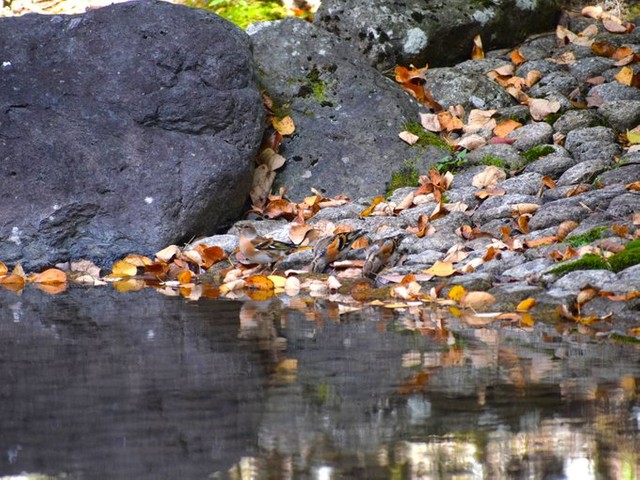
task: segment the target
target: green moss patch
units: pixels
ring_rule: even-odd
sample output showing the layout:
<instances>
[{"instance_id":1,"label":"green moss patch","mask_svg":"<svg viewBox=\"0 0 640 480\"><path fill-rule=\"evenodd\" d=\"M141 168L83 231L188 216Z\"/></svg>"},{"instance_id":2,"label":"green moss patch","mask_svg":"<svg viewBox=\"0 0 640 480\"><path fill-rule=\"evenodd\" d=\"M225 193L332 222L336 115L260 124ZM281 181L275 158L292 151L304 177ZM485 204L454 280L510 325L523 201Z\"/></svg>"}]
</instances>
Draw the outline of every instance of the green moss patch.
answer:
<instances>
[{"instance_id":1,"label":"green moss patch","mask_svg":"<svg viewBox=\"0 0 640 480\"><path fill-rule=\"evenodd\" d=\"M604 231L606 231L608 227L604 226L596 227L582 234L578 235L573 235L566 238L564 242L575 248L578 248L582 246L587 245L601 238Z\"/></svg>"},{"instance_id":2,"label":"green moss patch","mask_svg":"<svg viewBox=\"0 0 640 480\"><path fill-rule=\"evenodd\" d=\"M635 265L640 264L640 248L633 248L629 249L625 248L625 250L615 254L607 259L611 270L616 273Z\"/></svg>"},{"instance_id":3,"label":"green moss patch","mask_svg":"<svg viewBox=\"0 0 640 480\"><path fill-rule=\"evenodd\" d=\"M574 261L562 264L551 270L552 273L562 276L570 272L581 270L609 270L609 266L603 258L598 255L592 254L587 254L582 257Z\"/></svg>"},{"instance_id":4,"label":"green moss patch","mask_svg":"<svg viewBox=\"0 0 640 480\"><path fill-rule=\"evenodd\" d=\"M420 173L414 161L404 161L402 166L397 170L392 172L391 179L387 187L387 197L396 189L404 187L415 187L419 186L419 179Z\"/></svg>"},{"instance_id":5,"label":"green moss patch","mask_svg":"<svg viewBox=\"0 0 640 480\"><path fill-rule=\"evenodd\" d=\"M617 273L627 268L640 264L640 240L635 240L628 243L623 251L617 253L606 259L595 254L587 254L577 260L559 265L550 272L561 276L573 271L584 270L609 270Z\"/></svg>"},{"instance_id":6,"label":"green moss patch","mask_svg":"<svg viewBox=\"0 0 640 480\"><path fill-rule=\"evenodd\" d=\"M480 161L480 165L493 166L506 170L508 169L508 164L504 159L489 155L485 155L487 156L482 157Z\"/></svg>"},{"instance_id":7,"label":"green moss patch","mask_svg":"<svg viewBox=\"0 0 640 480\"><path fill-rule=\"evenodd\" d=\"M421 125L414 121L408 121L403 125L403 129L417 136L419 140L413 145L424 148L428 146L432 146L449 151L453 151L449 145L437 135L424 129Z\"/></svg>"},{"instance_id":8,"label":"green moss patch","mask_svg":"<svg viewBox=\"0 0 640 480\"><path fill-rule=\"evenodd\" d=\"M536 160L542 157L550 154L555 152L555 150L552 146L548 145L538 145L523 153L523 156L527 162L531 162Z\"/></svg>"},{"instance_id":9,"label":"green moss patch","mask_svg":"<svg viewBox=\"0 0 640 480\"><path fill-rule=\"evenodd\" d=\"M259 21L268 21L282 19L287 16L287 11L278 1L268 0L212 0L208 1L196 0L188 3L189 5L206 9L215 13L244 29L250 24Z\"/></svg>"}]
</instances>

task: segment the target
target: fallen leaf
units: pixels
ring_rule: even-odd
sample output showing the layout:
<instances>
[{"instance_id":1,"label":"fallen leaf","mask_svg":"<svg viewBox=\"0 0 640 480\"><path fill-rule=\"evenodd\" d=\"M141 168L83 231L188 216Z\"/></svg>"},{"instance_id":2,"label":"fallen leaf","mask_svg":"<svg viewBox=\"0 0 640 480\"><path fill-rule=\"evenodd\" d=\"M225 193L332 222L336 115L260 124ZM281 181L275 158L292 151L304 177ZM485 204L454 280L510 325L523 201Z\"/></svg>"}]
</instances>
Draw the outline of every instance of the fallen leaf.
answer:
<instances>
[{"instance_id":1,"label":"fallen leaf","mask_svg":"<svg viewBox=\"0 0 640 480\"><path fill-rule=\"evenodd\" d=\"M486 307L491 305L495 303L496 299L493 295L487 292L479 291L472 291L466 293L461 299L459 303L461 307L474 309L474 310Z\"/></svg>"},{"instance_id":2,"label":"fallen leaf","mask_svg":"<svg viewBox=\"0 0 640 480\"><path fill-rule=\"evenodd\" d=\"M547 236L543 237L531 240L526 240L525 243L529 248L535 248L544 245L549 245L555 243L557 240L556 236Z\"/></svg>"},{"instance_id":3,"label":"fallen leaf","mask_svg":"<svg viewBox=\"0 0 640 480\"><path fill-rule=\"evenodd\" d=\"M485 138L480 135L476 134L464 135L457 143L457 146L471 151L481 147L487 144Z\"/></svg>"},{"instance_id":4,"label":"fallen leaf","mask_svg":"<svg viewBox=\"0 0 640 480\"><path fill-rule=\"evenodd\" d=\"M439 277L447 277L453 275L457 271L451 262L436 261L430 268L423 271L423 273Z\"/></svg>"},{"instance_id":5,"label":"fallen leaf","mask_svg":"<svg viewBox=\"0 0 640 480\"><path fill-rule=\"evenodd\" d=\"M439 122L437 114L433 113L420 113L420 119L422 127L429 131L437 133L442 131L443 129Z\"/></svg>"},{"instance_id":6,"label":"fallen leaf","mask_svg":"<svg viewBox=\"0 0 640 480\"><path fill-rule=\"evenodd\" d=\"M293 134L295 131L295 125L291 117L288 115L279 120L276 116L272 117L272 125L275 130L282 135L285 136Z\"/></svg>"},{"instance_id":7,"label":"fallen leaf","mask_svg":"<svg viewBox=\"0 0 640 480\"><path fill-rule=\"evenodd\" d=\"M376 206L385 201L385 200L384 196L376 196L372 201L370 206L364 210L359 214L360 218L364 218L370 215L374 210Z\"/></svg>"},{"instance_id":8,"label":"fallen leaf","mask_svg":"<svg viewBox=\"0 0 640 480\"><path fill-rule=\"evenodd\" d=\"M155 253L155 257L160 260L167 263L171 261L174 257L180 254L180 248L176 245L170 245Z\"/></svg>"},{"instance_id":9,"label":"fallen leaf","mask_svg":"<svg viewBox=\"0 0 640 480\"><path fill-rule=\"evenodd\" d=\"M530 297L521 301L516 307L516 311L519 312L527 312L534 306L535 306L536 302L535 298Z\"/></svg>"},{"instance_id":10,"label":"fallen leaf","mask_svg":"<svg viewBox=\"0 0 640 480\"><path fill-rule=\"evenodd\" d=\"M275 287L274 282L266 276L262 275L252 275L245 280L244 284L244 288L255 290L273 290Z\"/></svg>"},{"instance_id":11,"label":"fallen leaf","mask_svg":"<svg viewBox=\"0 0 640 480\"><path fill-rule=\"evenodd\" d=\"M543 176L541 180L542 184L547 187L547 188L552 189L556 188L556 184L554 180L549 176Z\"/></svg>"},{"instance_id":12,"label":"fallen leaf","mask_svg":"<svg viewBox=\"0 0 640 480\"><path fill-rule=\"evenodd\" d=\"M0 262L0 276L4 275L8 273L8 267L2 262Z\"/></svg>"},{"instance_id":13,"label":"fallen leaf","mask_svg":"<svg viewBox=\"0 0 640 480\"><path fill-rule=\"evenodd\" d=\"M574 230L578 227L578 223L572 220L568 220L561 223L558 227L556 232L556 236L558 241L562 241Z\"/></svg>"},{"instance_id":14,"label":"fallen leaf","mask_svg":"<svg viewBox=\"0 0 640 480\"><path fill-rule=\"evenodd\" d=\"M529 232L529 223L531 216L530 214L525 214L518 216L517 221L518 227L521 232L525 234Z\"/></svg>"},{"instance_id":15,"label":"fallen leaf","mask_svg":"<svg viewBox=\"0 0 640 480\"><path fill-rule=\"evenodd\" d=\"M467 292L465 288L459 285L454 285L449 291L446 297L457 302L459 302L461 299Z\"/></svg>"},{"instance_id":16,"label":"fallen leaf","mask_svg":"<svg viewBox=\"0 0 640 480\"><path fill-rule=\"evenodd\" d=\"M471 54L471 59L481 59L485 58L485 54L483 49L482 40L480 35L476 35L473 40L473 46Z\"/></svg>"},{"instance_id":17,"label":"fallen leaf","mask_svg":"<svg viewBox=\"0 0 640 480\"><path fill-rule=\"evenodd\" d=\"M512 215L520 215L524 214L535 213L540 207L540 205L532 203L519 203L511 205L512 211Z\"/></svg>"},{"instance_id":18,"label":"fallen leaf","mask_svg":"<svg viewBox=\"0 0 640 480\"><path fill-rule=\"evenodd\" d=\"M625 188L628 190L635 191L640 191L640 181L635 181L637 182L630 183L626 185L625 184Z\"/></svg>"},{"instance_id":19,"label":"fallen leaf","mask_svg":"<svg viewBox=\"0 0 640 480\"><path fill-rule=\"evenodd\" d=\"M481 173L475 175L472 181L472 185L477 188L493 188L500 182L506 179L506 173L501 169L497 167L490 165L485 168Z\"/></svg>"},{"instance_id":20,"label":"fallen leaf","mask_svg":"<svg viewBox=\"0 0 640 480\"><path fill-rule=\"evenodd\" d=\"M494 189L490 189L480 190L475 193L475 196L480 199L483 200L491 196L503 196L507 193L504 189L498 188L492 188Z\"/></svg>"},{"instance_id":21,"label":"fallen leaf","mask_svg":"<svg viewBox=\"0 0 640 480\"><path fill-rule=\"evenodd\" d=\"M560 101L551 101L546 99L530 98L528 104L529 108L532 118L537 121L541 121L545 119L548 115L555 113L559 111L561 107Z\"/></svg>"},{"instance_id":22,"label":"fallen leaf","mask_svg":"<svg viewBox=\"0 0 640 480\"><path fill-rule=\"evenodd\" d=\"M519 49L514 49L510 54L510 59L512 63L516 66L518 66L526 61L526 59L522 54Z\"/></svg>"},{"instance_id":23,"label":"fallen leaf","mask_svg":"<svg viewBox=\"0 0 640 480\"><path fill-rule=\"evenodd\" d=\"M112 275L117 276L129 277L137 275L137 266L130 263L124 260L121 260L114 263L112 267Z\"/></svg>"},{"instance_id":24,"label":"fallen leaf","mask_svg":"<svg viewBox=\"0 0 640 480\"><path fill-rule=\"evenodd\" d=\"M616 47L610 43L606 41L598 41L591 44L591 49L596 55L606 57L613 57L616 51Z\"/></svg>"},{"instance_id":25,"label":"fallen leaf","mask_svg":"<svg viewBox=\"0 0 640 480\"><path fill-rule=\"evenodd\" d=\"M419 136L407 131L401 131L398 136L405 142L410 145L413 145L419 140Z\"/></svg>"},{"instance_id":26,"label":"fallen leaf","mask_svg":"<svg viewBox=\"0 0 640 480\"><path fill-rule=\"evenodd\" d=\"M34 283L49 284L59 284L67 282L67 277L66 273L61 270L54 268L50 268L38 274L33 275L29 278L30 282Z\"/></svg>"},{"instance_id":27,"label":"fallen leaf","mask_svg":"<svg viewBox=\"0 0 640 480\"><path fill-rule=\"evenodd\" d=\"M604 28L608 31L612 33L628 33L630 30L630 25L628 22L624 22L619 18L610 14L603 14L602 21Z\"/></svg>"},{"instance_id":28,"label":"fallen leaf","mask_svg":"<svg viewBox=\"0 0 640 480\"><path fill-rule=\"evenodd\" d=\"M186 269L185 269L177 275L177 280L183 285L189 284L193 282L194 275L193 274L190 270Z\"/></svg>"},{"instance_id":29,"label":"fallen leaf","mask_svg":"<svg viewBox=\"0 0 640 480\"><path fill-rule=\"evenodd\" d=\"M523 126L521 123L511 119L509 119L498 123L493 130L494 135L501 137L506 137L509 133Z\"/></svg>"},{"instance_id":30,"label":"fallen leaf","mask_svg":"<svg viewBox=\"0 0 640 480\"><path fill-rule=\"evenodd\" d=\"M534 85L542 78L542 74L540 71L536 70L530 70L527 74L525 78L525 84L527 88L530 88Z\"/></svg>"},{"instance_id":31,"label":"fallen leaf","mask_svg":"<svg viewBox=\"0 0 640 480\"><path fill-rule=\"evenodd\" d=\"M122 280L116 281L112 284L114 289L118 292L123 293L143 290L147 286L144 280L138 279L129 278Z\"/></svg>"},{"instance_id":32,"label":"fallen leaf","mask_svg":"<svg viewBox=\"0 0 640 480\"><path fill-rule=\"evenodd\" d=\"M445 131L450 132L457 130L461 130L464 125L462 121L456 116L447 111L437 113L439 123Z\"/></svg>"},{"instance_id":33,"label":"fallen leaf","mask_svg":"<svg viewBox=\"0 0 640 480\"><path fill-rule=\"evenodd\" d=\"M582 9L581 12L582 15L588 17L598 20L600 19L603 13L603 9L601 5L596 5L594 6L587 6Z\"/></svg>"},{"instance_id":34,"label":"fallen leaf","mask_svg":"<svg viewBox=\"0 0 640 480\"><path fill-rule=\"evenodd\" d=\"M633 82L634 74L633 69L625 65L618 73L614 75L614 78L620 83L624 85L631 86Z\"/></svg>"}]
</instances>

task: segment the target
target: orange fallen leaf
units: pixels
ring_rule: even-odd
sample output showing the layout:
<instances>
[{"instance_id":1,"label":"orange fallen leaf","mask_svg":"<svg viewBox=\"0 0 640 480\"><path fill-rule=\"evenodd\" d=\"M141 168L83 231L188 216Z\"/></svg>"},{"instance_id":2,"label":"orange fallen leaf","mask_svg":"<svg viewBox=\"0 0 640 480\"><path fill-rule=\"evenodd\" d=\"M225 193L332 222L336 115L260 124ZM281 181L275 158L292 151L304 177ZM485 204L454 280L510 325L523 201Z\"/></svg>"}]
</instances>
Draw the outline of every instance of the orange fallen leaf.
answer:
<instances>
[{"instance_id":1,"label":"orange fallen leaf","mask_svg":"<svg viewBox=\"0 0 640 480\"><path fill-rule=\"evenodd\" d=\"M482 40L480 35L476 35L473 40L473 46L471 54L471 59L481 59L485 58L485 54L483 49Z\"/></svg>"},{"instance_id":2,"label":"orange fallen leaf","mask_svg":"<svg viewBox=\"0 0 640 480\"><path fill-rule=\"evenodd\" d=\"M525 243L529 248L535 248L543 245L547 245L555 243L557 240L556 236L547 236L543 237L531 240L526 240Z\"/></svg>"},{"instance_id":3,"label":"orange fallen leaf","mask_svg":"<svg viewBox=\"0 0 640 480\"><path fill-rule=\"evenodd\" d=\"M526 61L526 59L522 54L519 49L514 49L510 54L510 59L513 64L517 66L518 66Z\"/></svg>"},{"instance_id":4,"label":"orange fallen leaf","mask_svg":"<svg viewBox=\"0 0 640 480\"><path fill-rule=\"evenodd\" d=\"M113 288L117 291L121 293L129 292L134 291L139 291L143 289L147 286L144 280L138 279L128 278L128 279L117 281L113 283Z\"/></svg>"},{"instance_id":5,"label":"orange fallen leaf","mask_svg":"<svg viewBox=\"0 0 640 480\"><path fill-rule=\"evenodd\" d=\"M612 57L616 51L616 47L610 43L606 41L596 41L591 45L591 49L596 55L606 57Z\"/></svg>"},{"instance_id":6,"label":"orange fallen leaf","mask_svg":"<svg viewBox=\"0 0 640 480\"><path fill-rule=\"evenodd\" d=\"M543 185L550 189L552 189L556 188L556 184L554 180L549 176L543 176L541 181Z\"/></svg>"},{"instance_id":7,"label":"orange fallen leaf","mask_svg":"<svg viewBox=\"0 0 640 480\"><path fill-rule=\"evenodd\" d=\"M614 75L614 78L620 83L624 85L631 86L634 78L634 73L633 69L625 65L618 73Z\"/></svg>"},{"instance_id":8,"label":"orange fallen leaf","mask_svg":"<svg viewBox=\"0 0 640 480\"><path fill-rule=\"evenodd\" d=\"M0 276L8 273L8 267L2 262L0 262Z\"/></svg>"},{"instance_id":9,"label":"orange fallen leaf","mask_svg":"<svg viewBox=\"0 0 640 480\"><path fill-rule=\"evenodd\" d=\"M141 267L152 264L154 262L150 258L139 254L130 254L121 260L138 267Z\"/></svg>"},{"instance_id":10,"label":"orange fallen leaf","mask_svg":"<svg viewBox=\"0 0 640 480\"><path fill-rule=\"evenodd\" d=\"M529 232L529 223L531 216L530 214L525 214L518 216L517 221L518 227L521 232L525 234Z\"/></svg>"},{"instance_id":11,"label":"orange fallen leaf","mask_svg":"<svg viewBox=\"0 0 640 480\"><path fill-rule=\"evenodd\" d=\"M23 276L12 273L7 275L0 277L0 284L7 285L14 285L22 287L26 284L26 280Z\"/></svg>"},{"instance_id":12,"label":"orange fallen leaf","mask_svg":"<svg viewBox=\"0 0 640 480\"><path fill-rule=\"evenodd\" d=\"M372 200L371 205L364 210L359 214L360 218L364 218L370 215L374 210L377 205L385 201L385 200L384 196L377 196Z\"/></svg>"},{"instance_id":13,"label":"orange fallen leaf","mask_svg":"<svg viewBox=\"0 0 640 480\"><path fill-rule=\"evenodd\" d=\"M625 186L625 187L627 190L636 191L640 191L640 181L635 181L637 182L630 183Z\"/></svg>"},{"instance_id":14,"label":"orange fallen leaf","mask_svg":"<svg viewBox=\"0 0 640 480\"><path fill-rule=\"evenodd\" d=\"M511 119L508 119L497 124L493 131L494 134L499 137L505 137L511 132L523 126L521 123Z\"/></svg>"},{"instance_id":15,"label":"orange fallen leaf","mask_svg":"<svg viewBox=\"0 0 640 480\"><path fill-rule=\"evenodd\" d=\"M183 285L192 283L194 275L193 274L190 270L186 269L181 272L177 275L177 280Z\"/></svg>"},{"instance_id":16,"label":"orange fallen leaf","mask_svg":"<svg viewBox=\"0 0 640 480\"><path fill-rule=\"evenodd\" d=\"M262 275L255 275L248 277L245 281L244 287L251 290L273 290L275 287L274 282L266 276Z\"/></svg>"},{"instance_id":17,"label":"orange fallen leaf","mask_svg":"<svg viewBox=\"0 0 640 480\"><path fill-rule=\"evenodd\" d=\"M54 268L50 268L38 274L32 275L28 280L33 283L48 284L59 284L67 282L67 277L66 273L61 270Z\"/></svg>"}]
</instances>

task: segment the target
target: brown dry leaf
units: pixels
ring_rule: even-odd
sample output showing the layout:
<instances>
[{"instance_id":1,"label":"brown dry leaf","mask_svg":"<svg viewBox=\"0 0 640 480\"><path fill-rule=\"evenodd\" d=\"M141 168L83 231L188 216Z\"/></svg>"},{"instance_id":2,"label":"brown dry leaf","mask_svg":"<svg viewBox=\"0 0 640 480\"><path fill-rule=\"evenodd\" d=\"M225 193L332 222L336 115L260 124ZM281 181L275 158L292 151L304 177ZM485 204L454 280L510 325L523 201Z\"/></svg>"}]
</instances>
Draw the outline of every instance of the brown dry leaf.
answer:
<instances>
[{"instance_id":1,"label":"brown dry leaf","mask_svg":"<svg viewBox=\"0 0 640 480\"><path fill-rule=\"evenodd\" d=\"M398 134L399 138L403 140L405 142L410 145L413 145L419 140L419 136L407 131L403 131Z\"/></svg>"},{"instance_id":2,"label":"brown dry leaf","mask_svg":"<svg viewBox=\"0 0 640 480\"><path fill-rule=\"evenodd\" d=\"M493 128L492 125L495 126L495 119L493 119L493 115L498 111L494 109L488 110L472 109L469 113L466 124L464 127L464 133L472 133L489 127Z\"/></svg>"},{"instance_id":3,"label":"brown dry leaf","mask_svg":"<svg viewBox=\"0 0 640 480\"><path fill-rule=\"evenodd\" d=\"M494 189L480 190L475 193L476 197L482 200L483 200L491 196L503 196L507 193L504 189L498 188L492 188Z\"/></svg>"},{"instance_id":4,"label":"brown dry leaf","mask_svg":"<svg viewBox=\"0 0 640 480\"><path fill-rule=\"evenodd\" d=\"M512 215L516 215L529 214L535 213L540 207L540 205L532 203L520 203L512 205Z\"/></svg>"},{"instance_id":5,"label":"brown dry leaf","mask_svg":"<svg viewBox=\"0 0 640 480\"><path fill-rule=\"evenodd\" d=\"M476 134L469 134L464 136L457 142L457 146L471 151L481 147L487 144L486 139L480 135Z\"/></svg>"},{"instance_id":6,"label":"brown dry leaf","mask_svg":"<svg viewBox=\"0 0 640 480\"><path fill-rule=\"evenodd\" d=\"M625 238L629 235L629 228L628 226L623 224L624 225L612 225L611 229L618 237Z\"/></svg>"},{"instance_id":7,"label":"brown dry leaf","mask_svg":"<svg viewBox=\"0 0 640 480\"><path fill-rule=\"evenodd\" d=\"M527 312L534 306L535 306L536 302L535 298L530 297L521 301L516 307L516 311L519 312L524 313L522 312Z\"/></svg>"},{"instance_id":8,"label":"brown dry leaf","mask_svg":"<svg viewBox=\"0 0 640 480\"><path fill-rule=\"evenodd\" d=\"M473 46L471 54L471 59L481 59L485 58L485 54L483 48L481 37L480 35L476 35L473 40Z\"/></svg>"},{"instance_id":9,"label":"brown dry leaf","mask_svg":"<svg viewBox=\"0 0 640 480\"><path fill-rule=\"evenodd\" d=\"M506 178L506 173L501 169L495 166L491 165L485 168L481 173L475 175L472 181L472 185L477 188L485 188L490 189L495 188L498 183L504 181Z\"/></svg>"},{"instance_id":10,"label":"brown dry leaf","mask_svg":"<svg viewBox=\"0 0 640 480\"><path fill-rule=\"evenodd\" d=\"M637 182L630 183L626 185L625 184L625 188L628 190L635 191L640 191L640 181L635 181Z\"/></svg>"},{"instance_id":11,"label":"brown dry leaf","mask_svg":"<svg viewBox=\"0 0 640 480\"><path fill-rule=\"evenodd\" d=\"M561 25L557 25L556 30L556 35L560 41L564 43L565 45L569 43L575 43L578 39L578 35L572 32L565 27Z\"/></svg>"},{"instance_id":12,"label":"brown dry leaf","mask_svg":"<svg viewBox=\"0 0 640 480\"><path fill-rule=\"evenodd\" d=\"M244 288L248 289L257 290L273 290L275 287L274 282L264 275L252 275L245 280Z\"/></svg>"},{"instance_id":13,"label":"brown dry leaf","mask_svg":"<svg viewBox=\"0 0 640 480\"><path fill-rule=\"evenodd\" d=\"M530 214L525 214L518 216L517 221L518 227L521 232L525 234L529 232L529 223L531 216Z\"/></svg>"},{"instance_id":14,"label":"brown dry leaf","mask_svg":"<svg viewBox=\"0 0 640 480\"><path fill-rule=\"evenodd\" d=\"M577 60L573 51L565 51L554 59L552 59L556 64L563 65L571 65L575 64Z\"/></svg>"},{"instance_id":15,"label":"brown dry leaf","mask_svg":"<svg viewBox=\"0 0 640 480\"><path fill-rule=\"evenodd\" d=\"M446 132L451 132L457 130L461 130L464 125L462 121L456 116L447 111L437 113L439 123Z\"/></svg>"},{"instance_id":16,"label":"brown dry leaf","mask_svg":"<svg viewBox=\"0 0 640 480\"><path fill-rule=\"evenodd\" d=\"M602 17L603 13L603 9L601 5L596 5L594 6L587 6L582 9L581 12L582 15L588 17L598 20Z\"/></svg>"},{"instance_id":17,"label":"brown dry leaf","mask_svg":"<svg viewBox=\"0 0 640 480\"><path fill-rule=\"evenodd\" d=\"M275 118L277 117L272 117L272 125L275 130L282 135L285 136L293 134L295 131L295 125L291 117L287 115L281 119Z\"/></svg>"},{"instance_id":18,"label":"brown dry leaf","mask_svg":"<svg viewBox=\"0 0 640 480\"><path fill-rule=\"evenodd\" d=\"M144 274L153 276L157 278L161 278L165 277L169 270L169 265L165 262L160 261L144 267Z\"/></svg>"},{"instance_id":19,"label":"brown dry leaf","mask_svg":"<svg viewBox=\"0 0 640 480\"><path fill-rule=\"evenodd\" d=\"M578 227L578 223L572 220L568 220L563 222L558 226L556 234L558 241L562 241L574 230Z\"/></svg>"},{"instance_id":20,"label":"brown dry leaf","mask_svg":"<svg viewBox=\"0 0 640 480\"><path fill-rule=\"evenodd\" d=\"M0 262L0 276L5 275L8 273L8 267L2 262Z\"/></svg>"},{"instance_id":21,"label":"brown dry leaf","mask_svg":"<svg viewBox=\"0 0 640 480\"><path fill-rule=\"evenodd\" d=\"M448 277L452 275L457 272L457 271L451 262L436 261L430 268L423 271L423 273L439 277Z\"/></svg>"},{"instance_id":22,"label":"brown dry leaf","mask_svg":"<svg viewBox=\"0 0 640 480\"><path fill-rule=\"evenodd\" d=\"M521 123L511 119L508 119L497 124L493 131L494 135L501 137L506 137L510 133L515 130L523 126Z\"/></svg>"},{"instance_id":23,"label":"brown dry leaf","mask_svg":"<svg viewBox=\"0 0 640 480\"><path fill-rule=\"evenodd\" d=\"M433 113L420 113L420 120L422 127L429 131L437 133L442 131L443 129L438 119L438 115Z\"/></svg>"},{"instance_id":24,"label":"brown dry leaf","mask_svg":"<svg viewBox=\"0 0 640 480\"><path fill-rule=\"evenodd\" d=\"M524 81L526 88L530 88L534 85L542 78L542 74L540 71L536 70L532 70L527 73L527 74Z\"/></svg>"},{"instance_id":25,"label":"brown dry leaf","mask_svg":"<svg viewBox=\"0 0 640 480\"><path fill-rule=\"evenodd\" d=\"M204 245L200 245L197 247L202 247L201 249L195 248L199 252L202 258L203 262L202 266L206 269L210 268L214 264L226 258L226 254L222 248L218 246L214 246L206 247Z\"/></svg>"},{"instance_id":26,"label":"brown dry leaf","mask_svg":"<svg viewBox=\"0 0 640 480\"><path fill-rule=\"evenodd\" d=\"M580 290L576 298L576 302L578 306L580 306L586 303L598 295L598 290L594 288L585 288Z\"/></svg>"},{"instance_id":27,"label":"brown dry leaf","mask_svg":"<svg viewBox=\"0 0 640 480\"><path fill-rule=\"evenodd\" d=\"M472 291L468 292L461 298L459 303L461 307L466 308L470 308L475 310L489 306L495 303L496 299L493 295L487 292L479 291Z\"/></svg>"},{"instance_id":28,"label":"brown dry leaf","mask_svg":"<svg viewBox=\"0 0 640 480\"><path fill-rule=\"evenodd\" d=\"M636 226L640 226L640 212L634 212L632 215L632 223Z\"/></svg>"},{"instance_id":29,"label":"brown dry leaf","mask_svg":"<svg viewBox=\"0 0 640 480\"><path fill-rule=\"evenodd\" d=\"M137 276L137 266L128 262L124 260L121 260L114 263L112 267L112 275L117 276L126 277Z\"/></svg>"},{"instance_id":30,"label":"brown dry leaf","mask_svg":"<svg viewBox=\"0 0 640 480\"><path fill-rule=\"evenodd\" d=\"M26 281L25 277L22 275L20 275L13 273L0 277L0 284L5 285L9 285L16 286L21 288L25 285Z\"/></svg>"},{"instance_id":31,"label":"brown dry leaf","mask_svg":"<svg viewBox=\"0 0 640 480\"><path fill-rule=\"evenodd\" d=\"M541 181L543 185L550 189L552 189L556 188L556 184L554 180L549 176L544 176Z\"/></svg>"},{"instance_id":32,"label":"brown dry leaf","mask_svg":"<svg viewBox=\"0 0 640 480\"><path fill-rule=\"evenodd\" d=\"M588 190L587 186L583 184L580 185L568 191L566 194L567 197L571 197L576 196Z\"/></svg>"},{"instance_id":33,"label":"brown dry leaf","mask_svg":"<svg viewBox=\"0 0 640 480\"><path fill-rule=\"evenodd\" d=\"M555 113L559 111L561 107L560 101L551 101L546 99L530 98L528 104L529 108L532 118L537 121L542 121L549 115Z\"/></svg>"},{"instance_id":34,"label":"brown dry leaf","mask_svg":"<svg viewBox=\"0 0 640 480\"><path fill-rule=\"evenodd\" d=\"M171 245L155 253L155 257L160 260L167 263L171 261L175 257L180 254L180 248L176 245Z\"/></svg>"},{"instance_id":35,"label":"brown dry leaf","mask_svg":"<svg viewBox=\"0 0 640 480\"><path fill-rule=\"evenodd\" d=\"M67 282L67 277L66 273L61 270L54 268L50 268L38 274L30 275L29 281L33 283L50 284L59 284Z\"/></svg>"},{"instance_id":36,"label":"brown dry leaf","mask_svg":"<svg viewBox=\"0 0 640 480\"><path fill-rule=\"evenodd\" d=\"M143 267L151 264L154 262L150 258L142 255L136 254L130 254L123 258L122 260L138 267Z\"/></svg>"},{"instance_id":37,"label":"brown dry leaf","mask_svg":"<svg viewBox=\"0 0 640 480\"><path fill-rule=\"evenodd\" d=\"M627 22L623 22L620 18L610 14L603 14L602 19L602 23L606 30L612 33L628 33L632 28L631 24Z\"/></svg>"},{"instance_id":38,"label":"brown dry leaf","mask_svg":"<svg viewBox=\"0 0 640 480\"><path fill-rule=\"evenodd\" d=\"M547 236L532 240L526 240L525 243L527 247L531 248L535 248L543 245L547 245L555 243L557 240L556 236Z\"/></svg>"},{"instance_id":39,"label":"brown dry leaf","mask_svg":"<svg viewBox=\"0 0 640 480\"><path fill-rule=\"evenodd\" d=\"M604 57L613 57L616 51L616 47L610 43L606 41L598 41L591 44L591 49L596 55Z\"/></svg>"},{"instance_id":40,"label":"brown dry leaf","mask_svg":"<svg viewBox=\"0 0 640 480\"><path fill-rule=\"evenodd\" d=\"M518 66L523 63L527 60L522 54L519 49L514 49L510 54L510 59L512 63L516 66Z\"/></svg>"},{"instance_id":41,"label":"brown dry leaf","mask_svg":"<svg viewBox=\"0 0 640 480\"><path fill-rule=\"evenodd\" d=\"M613 59L620 60L625 60L629 57L634 55L634 51L632 47L628 46L622 46L616 49L615 49L613 54L611 55Z\"/></svg>"},{"instance_id":42,"label":"brown dry leaf","mask_svg":"<svg viewBox=\"0 0 640 480\"><path fill-rule=\"evenodd\" d=\"M296 204L286 199L282 198L278 198L269 202L264 209L263 216L270 219L285 218L290 220L296 217L297 209Z\"/></svg>"},{"instance_id":43,"label":"brown dry leaf","mask_svg":"<svg viewBox=\"0 0 640 480\"><path fill-rule=\"evenodd\" d=\"M493 70L497 75L504 77L509 77L514 75L515 69L514 65L510 64L505 64Z\"/></svg>"}]
</instances>

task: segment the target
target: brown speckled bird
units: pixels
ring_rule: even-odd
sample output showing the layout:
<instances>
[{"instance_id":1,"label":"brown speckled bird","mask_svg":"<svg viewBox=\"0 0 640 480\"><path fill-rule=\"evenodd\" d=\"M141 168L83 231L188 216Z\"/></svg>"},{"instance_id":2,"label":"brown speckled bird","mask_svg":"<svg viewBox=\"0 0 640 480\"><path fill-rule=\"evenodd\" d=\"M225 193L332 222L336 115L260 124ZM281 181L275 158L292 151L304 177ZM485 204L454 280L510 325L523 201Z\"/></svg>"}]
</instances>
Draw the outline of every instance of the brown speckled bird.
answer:
<instances>
[{"instance_id":1,"label":"brown speckled bird","mask_svg":"<svg viewBox=\"0 0 640 480\"><path fill-rule=\"evenodd\" d=\"M297 248L296 244L278 241L274 239L259 236L255 228L249 224L238 226L239 236L239 250L243 258L239 259L240 262L246 264L258 264L267 265L275 263Z\"/></svg>"},{"instance_id":2,"label":"brown speckled bird","mask_svg":"<svg viewBox=\"0 0 640 480\"><path fill-rule=\"evenodd\" d=\"M313 258L311 265L312 272L320 273L324 272L331 263L344 257L354 242L363 235L362 230L357 230L350 232L344 232L329 236L319 239L315 246Z\"/></svg>"},{"instance_id":3,"label":"brown speckled bird","mask_svg":"<svg viewBox=\"0 0 640 480\"><path fill-rule=\"evenodd\" d=\"M398 258L398 248L400 237L389 237L380 239L372 243L368 248L366 254L366 259L363 268L363 276L370 278L375 278L380 271L386 266L392 266Z\"/></svg>"}]
</instances>

